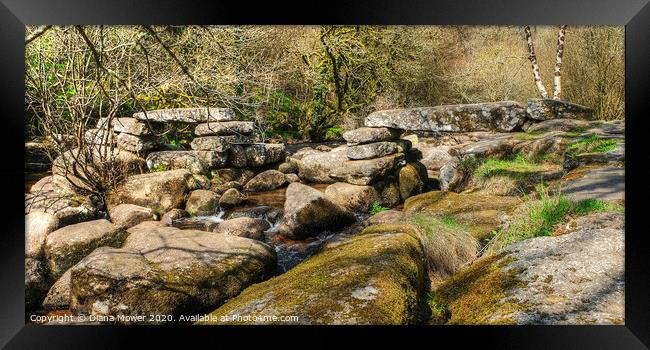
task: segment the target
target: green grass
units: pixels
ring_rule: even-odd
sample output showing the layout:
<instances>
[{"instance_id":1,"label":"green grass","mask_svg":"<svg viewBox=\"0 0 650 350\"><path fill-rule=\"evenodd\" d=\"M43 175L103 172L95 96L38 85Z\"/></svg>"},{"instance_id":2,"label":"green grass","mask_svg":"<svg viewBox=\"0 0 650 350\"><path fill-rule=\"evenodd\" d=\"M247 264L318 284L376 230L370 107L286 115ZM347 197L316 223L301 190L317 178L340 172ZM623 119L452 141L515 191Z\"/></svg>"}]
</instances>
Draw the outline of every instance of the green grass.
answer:
<instances>
[{"instance_id":1,"label":"green grass","mask_svg":"<svg viewBox=\"0 0 650 350\"><path fill-rule=\"evenodd\" d=\"M547 192L543 192L539 201L539 205L529 207L528 217L529 221L534 224L533 227L532 236L549 236L552 234L553 228L556 224L562 221L571 210L572 205L569 199L563 195L549 195Z\"/></svg>"},{"instance_id":2,"label":"green grass","mask_svg":"<svg viewBox=\"0 0 650 350\"><path fill-rule=\"evenodd\" d=\"M611 203L596 199L586 199L576 204L573 210L574 214L583 215L594 212L613 211L619 212L623 212L624 208L622 205Z\"/></svg>"},{"instance_id":3,"label":"green grass","mask_svg":"<svg viewBox=\"0 0 650 350\"><path fill-rule=\"evenodd\" d=\"M375 201L376 202L373 202L372 206L369 212L370 215L374 215L380 212L386 211L390 209L382 206L381 206L379 202Z\"/></svg>"},{"instance_id":4,"label":"green grass","mask_svg":"<svg viewBox=\"0 0 650 350\"><path fill-rule=\"evenodd\" d=\"M488 158L479 166L478 166L474 172L475 177L484 180L497 175L513 175L513 173L519 173L534 172L539 170L540 165L529 161L521 154L516 154L507 158L501 159L492 157Z\"/></svg>"},{"instance_id":5,"label":"green grass","mask_svg":"<svg viewBox=\"0 0 650 350\"><path fill-rule=\"evenodd\" d=\"M577 137L582 135L588 128L586 127L577 127L565 133L563 136L571 138Z\"/></svg>"},{"instance_id":6,"label":"green grass","mask_svg":"<svg viewBox=\"0 0 650 350\"><path fill-rule=\"evenodd\" d=\"M620 139L603 139L597 135L591 135L573 143L568 147L568 151L573 154L590 153L602 153L610 151L616 148L618 143L623 141Z\"/></svg>"},{"instance_id":7,"label":"green grass","mask_svg":"<svg viewBox=\"0 0 650 350\"><path fill-rule=\"evenodd\" d=\"M551 235L553 227L564 219L571 209L571 203L564 195L550 195L545 191L540 193L540 199L532 199L526 203L525 213L516 217L510 222L506 229L494 231L493 234L485 248L486 251L495 252L500 250L510 244L530 238Z\"/></svg>"},{"instance_id":8,"label":"green grass","mask_svg":"<svg viewBox=\"0 0 650 350\"><path fill-rule=\"evenodd\" d=\"M584 200L577 203L573 203L565 196L561 194L556 194L550 195L543 185L537 189L538 199L532 198L526 203L526 207L523 214L513 218L506 229L492 232L492 236L484 249L487 251L495 252L500 250L509 244L521 241L529 238L552 235L556 226L561 223L566 221L570 215L582 216L593 212L624 211L624 207L622 205L605 202L601 200L591 199Z\"/></svg>"}]
</instances>

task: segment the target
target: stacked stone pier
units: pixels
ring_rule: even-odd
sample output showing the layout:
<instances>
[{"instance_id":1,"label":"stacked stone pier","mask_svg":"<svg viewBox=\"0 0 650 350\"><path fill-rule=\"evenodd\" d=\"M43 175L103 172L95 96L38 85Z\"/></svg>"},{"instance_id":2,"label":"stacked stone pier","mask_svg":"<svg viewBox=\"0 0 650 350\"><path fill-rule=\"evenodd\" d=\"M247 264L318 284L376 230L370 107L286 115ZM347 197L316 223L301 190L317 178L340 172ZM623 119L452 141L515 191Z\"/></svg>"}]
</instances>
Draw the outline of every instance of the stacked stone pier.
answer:
<instances>
[{"instance_id":1,"label":"stacked stone pier","mask_svg":"<svg viewBox=\"0 0 650 350\"><path fill-rule=\"evenodd\" d=\"M179 108L177 109L165 109L134 113L132 117L113 118L109 123L108 119L100 119L96 128L88 130L86 134L86 141L96 144L113 144L120 150L131 152L146 158L147 167L151 170L164 170L187 169L196 174L205 173L210 169L228 167L238 168L253 167L261 167L283 160L285 155L284 145L258 143L253 122L235 120L236 116L231 108ZM160 135L164 132L166 124L194 127L194 138L190 144L191 149L169 149Z\"/></svg>"}]
</instances>

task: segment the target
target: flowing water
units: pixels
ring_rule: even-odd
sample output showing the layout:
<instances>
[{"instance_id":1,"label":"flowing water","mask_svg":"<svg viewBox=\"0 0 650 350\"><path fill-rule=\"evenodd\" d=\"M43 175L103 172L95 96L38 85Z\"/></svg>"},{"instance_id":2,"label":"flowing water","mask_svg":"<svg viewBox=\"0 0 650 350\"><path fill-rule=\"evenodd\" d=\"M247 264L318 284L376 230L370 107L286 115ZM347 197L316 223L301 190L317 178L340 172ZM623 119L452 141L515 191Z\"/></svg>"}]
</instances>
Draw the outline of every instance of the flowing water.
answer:
<instances>
[{"instance_id":1,"label":"flowing water","mask_svg":"<svg viewBox=\"0 0 650 350\"><path fill-rule=\"evenodd\" d=\"M290 240L278 235L278 226L281 218L286 196L286 187L270 191L248 194L248 200L245 204L227 211L221 209L213 215L177 219L173 221L173 226L183 229L196 229L208 231L212 231L217 227L219 222L229 219L244 217L259 218L267 221L271 227L265 232L266 242L274 248L277 254L278 264L278 273L284 273L319 250L325 243L339 238L346 234L344 229L336 232L328 231L320 232L317 236L302 240ZM328 184L309 184L313 188L324 191ZM360 214L359 220L363 219Z\"/></svg>"}]
</instances>

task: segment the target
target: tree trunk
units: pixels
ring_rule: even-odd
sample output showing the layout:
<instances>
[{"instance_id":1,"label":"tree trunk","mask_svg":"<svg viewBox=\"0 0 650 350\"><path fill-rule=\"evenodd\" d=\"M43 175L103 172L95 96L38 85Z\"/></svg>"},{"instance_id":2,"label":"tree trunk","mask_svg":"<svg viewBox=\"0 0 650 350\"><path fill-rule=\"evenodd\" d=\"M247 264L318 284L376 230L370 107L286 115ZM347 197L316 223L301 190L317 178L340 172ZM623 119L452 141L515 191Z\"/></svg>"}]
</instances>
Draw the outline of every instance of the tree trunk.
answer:
<instances>
[{"instance_id":1,"label":"tree trunk","mask_svg":"<svg viewBox=\"0 0 650 350\"><path fill-rule=\"evenodd\" d=\"M553 99L559 100L561 95L561 70L562 58L564 49L565 33L567 25L561 25L558 33L557 50L556 61L554 73Z\"/></svg>"},{"instance_id":2,"label":"tree trunk","mask_svg":"<svg viewBox=\"0 0 650 350\"><path fill-rule=\"evenodd\" d=\"M524 31L526 36L528 47L529 54L529 58L531 62L535 83L543 99L548 97L547 92L543 85L540 74L533 43L532 36L529 25L524 26Z\"/></svg>"}]
</instances>

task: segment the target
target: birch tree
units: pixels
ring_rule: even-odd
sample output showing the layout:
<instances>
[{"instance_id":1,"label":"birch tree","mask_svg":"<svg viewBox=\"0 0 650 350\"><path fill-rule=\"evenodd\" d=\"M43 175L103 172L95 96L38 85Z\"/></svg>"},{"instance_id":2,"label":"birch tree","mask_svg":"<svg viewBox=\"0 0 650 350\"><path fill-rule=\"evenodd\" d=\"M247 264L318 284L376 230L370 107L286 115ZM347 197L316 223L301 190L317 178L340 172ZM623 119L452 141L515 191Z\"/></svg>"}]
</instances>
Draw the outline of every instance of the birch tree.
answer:
<instances>
[{"instance_id":1,"label":"birch tree","mask_svg":"<svg viewBox=\"0 0 650 350\"><path fill-rule=\"evenodd\" d=\"M564 49L565 33L567 25L561 25L558 34L557 47L556 60L554 73L553 99L559 100L561 95L561 70L562 60Z\"/></svg>"},{"instance_id":2,"label":"birch tree","mask_svg":"<svg viewBox=\"0 0 650 350\"><path fill-rule=\"evenodd\" d=\"M561 25L559 28L557 43L556 60L554 71L553 88L553 94L552 99L559 100L561 96L561 73L562 59L564 50L565 34L567 25ZM548 94L542 82L533 42L530 26L526 25L524 28L528 48L529 58L530 59L536 86L542 98L548 98Z\"/></svg>"},{"instance_id":3,"label":"birch tree","mask_svg":"<svg viewBox=\"0 0 650 350\"><path fill-rule=\"evenodd\" d=\"M548 94L542 82L539 68L534 47L534 43L532 37L530 26L524 26L524 31L526 36L528 48L529 58L532 67L535 83L538 90L542 98L547 98Z\"/></svg>"}]
</instances>

